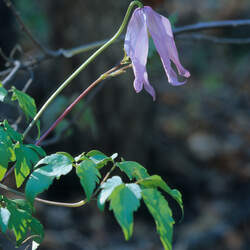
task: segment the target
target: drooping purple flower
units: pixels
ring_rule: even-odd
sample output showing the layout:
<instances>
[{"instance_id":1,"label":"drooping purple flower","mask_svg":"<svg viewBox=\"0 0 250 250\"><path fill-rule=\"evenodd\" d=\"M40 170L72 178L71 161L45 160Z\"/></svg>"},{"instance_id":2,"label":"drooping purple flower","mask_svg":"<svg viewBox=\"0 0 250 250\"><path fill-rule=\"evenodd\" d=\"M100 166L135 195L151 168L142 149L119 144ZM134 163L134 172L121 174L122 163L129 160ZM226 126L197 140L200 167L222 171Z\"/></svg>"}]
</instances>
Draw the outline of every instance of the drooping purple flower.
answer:
<instances>
[{"instance_id":1,"label":"drooping purple flower","mask_svg":"<svg viewBox=\"0 0 250 250\"><path fill-rule=\"evenodd\" d=\"M184 84L187 81L180 82L176 73L171 66L171 61L175 64L179 75L183 76L187 78L190 77L190 73L181 65L175 44L173 34L169 20L155 12L149 5L142 8L137 8L134 12L128 25L124 47L126 53L130 58L132 62L132 65L135 76L134 85L135 90L138 94L143 88L155 99L155 91L149 82L146 67L148 52L148 32L149 32L154 42L156 49L159 54L165 71L168 78L169 83L176 86Z\"/></svg>"}]
</instances>

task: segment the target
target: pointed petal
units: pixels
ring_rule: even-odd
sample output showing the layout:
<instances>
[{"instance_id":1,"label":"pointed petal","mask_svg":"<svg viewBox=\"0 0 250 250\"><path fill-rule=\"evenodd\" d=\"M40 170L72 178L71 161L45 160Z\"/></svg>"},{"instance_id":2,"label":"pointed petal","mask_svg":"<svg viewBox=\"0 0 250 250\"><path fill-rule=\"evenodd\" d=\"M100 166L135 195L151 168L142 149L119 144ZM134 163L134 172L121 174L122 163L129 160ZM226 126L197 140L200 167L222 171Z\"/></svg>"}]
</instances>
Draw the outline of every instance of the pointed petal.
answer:
<instances>
[{"instance_id":1,"label":"pointed petal","mask_svg":"<svg viewBox=\"0 0 250 250\"><path fill-rule=\"evenodd\" d=\"M144 10L146 17L147 26L151 35L157 50L160 56L167 76L170 83L174 85L180 85L186 82L179 82L176 74L171 66L171 60L176 66L179 74L187 78L190 77L190 73L181 65L178 54L176 46L174 40L171 25L168 19L160 15L153 10L149 7L144 7Z\"/></svg>"},{"instance_id":2,"label":"pointed petal","mask_svg":"<svg viewBox=\"0 0 250 250\"><path fill-rule=\"evenodd\" d=\"M128 25L127 32L125 37L125 41L124 48L127 54L130 58L132 62L133 70L135 75L134 86L136 93L140 92L144 86L147 92L152 95L153 98L155 98L155 94L152 86L149 84L148 77L146 70L146 66L148 53L148 37L145 16L142 9L138 8L134 11L132 16Z\"/></svg>"},{"instance_id":3,"label":"pointed petal","mask_svg":"<svg viewBox=\"0 0 250 250\"><path fill-rule=\"evenodd\" d=\"M156 96L155 91L151 84L149 82L147 74L144 76L144 87L147 92L153 97L153 101L157 100L156 99Z\"/></svg>"}]
</instances>

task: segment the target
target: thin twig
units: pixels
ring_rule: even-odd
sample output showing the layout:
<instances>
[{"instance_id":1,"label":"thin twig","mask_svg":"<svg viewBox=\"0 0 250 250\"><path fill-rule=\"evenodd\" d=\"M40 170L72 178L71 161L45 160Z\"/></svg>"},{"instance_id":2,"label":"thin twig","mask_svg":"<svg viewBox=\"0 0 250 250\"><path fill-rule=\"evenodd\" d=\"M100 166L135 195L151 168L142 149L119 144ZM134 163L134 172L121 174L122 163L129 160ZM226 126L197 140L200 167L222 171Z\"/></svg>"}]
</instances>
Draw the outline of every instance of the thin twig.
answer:
<instances>
[{"instance_id":1,"label":"thin twig","mask_svg":"<svg viewBox=\"0 0 250 250\"><path fill-rule=\"evenodd\" d=\"M22 90L22 92L24 92L25 93L33 81L34 79L34 72L30 69L28 69L28 71L30 75L30 77L24 86Z\"/></svg>"},{"instance_id":2,"label":"thin twig","mask_svg":"<svg viewBox=\"0 0 250 250\"><path fill-rule=\"evenodd\" d=\"M79 207L84 205L88 202L86 200L82 200L74 203L67 203L51 201L38 198L35 198L35 200L41 203L43 203L49 205L59 206L66 207ZM24 197L25 197L25 194L9 187L5 185L0 183L0 188L12 193L13 193L19 196Z\"/></svg>"},{"instance_id":3,"label":"thin twig","mask_svg":"<svg viewBox=\"0 0 250 250\"><path fill-rule=\"evenodd\" d=\"M2 84L4 85L13 78L13 77L17 72L19 69L21 65L20 61L14 61L14 65L15 65L12 69L8 76L3 80L2 79Z\"/></svg>"},{"instance_id":4,"label":"thin twig","mask_svg":"<svg viewBox=\"0 0 250 250\"><path fill-rule=\"evenodd\" d=\"M88 200L84 199L74 203L70 203L58 202L42 199L36 197L35 200L36 201L45 204L55 206L65 207L72 208L80 207L86 204L87 204ZM0 183L0 188L9 192L14 193L14 194L25 198L26 197L24 193L21 192L9 187L5 185ZM113 166L105 176L101 182L99 186L96 190L92 195L91 198L92 198L98 193L100 189L102 184L106 181L115 168L116 166L117 165L113 165Z\"/></svg>"},{"instance_id":5,"label":"thin twig","mask_svg":"<svg viewBox=\"0 0 250 250\"><path fill-rule=\"evenodd\" d=\"M3 0L5 3L11 10L16 17L22 29L27 35L32 42L43 52L43 55L39 55L34 58L30 62L30 60L23 62L20 69L24 69L28 67L34 67L45 60L62 56L68 58L69 58L81 53L92 50L101 46L109 40L104 40L95 42L85 45L81 45L77 47L69 49L65 49L61 48L57 50L51 50L45 47L34 37L29 29L25 24L15 7L10 0ZM190 25L174 28L173 33L177 36L183 33L194 32L211 29L233 27L246 26L250 26L250 19L246 19L244 20L228 20L208 22L202 22ZM248 43L246 39L241 39L229 42L229 38L224 40L219 40L221 41L217 43L231 43L244 44ZM125 38L122 36L115 42L121 41ZM205 39L212 42L216 39ZM4 73L0 72L0 75Z\"/></svg>"},{"instance_id":6,"label":"thin twig","mask_svg":"<svg viewBox=\"0 0 250 250\"><path fill-rule=\"evenodd\" d=\"M202 40L215 43L218 44L235 44L239 45L244 44L250 44L250 38L227 38L211 36L210 35L198 34L190 33L192 34L183 34L179 36L178 37L178 38L183 39L198 40Z\"/></svg>"},{"instance_id":7,"label":"thin twig","mask_svg":"<svg viewBox=\"0 0 250 250\"><path fill-rule=\"evenodd\" d=\"M188 25L180 27L176 27L173 31L173 32L175 35L183 33L200 31L203 30L213 29L222 28L233 28L243 26L250 26L250 19L244 19L242 20L228 20L218 21L206 22L202 22L190 25Z\"/></svg>"}]
</instances>

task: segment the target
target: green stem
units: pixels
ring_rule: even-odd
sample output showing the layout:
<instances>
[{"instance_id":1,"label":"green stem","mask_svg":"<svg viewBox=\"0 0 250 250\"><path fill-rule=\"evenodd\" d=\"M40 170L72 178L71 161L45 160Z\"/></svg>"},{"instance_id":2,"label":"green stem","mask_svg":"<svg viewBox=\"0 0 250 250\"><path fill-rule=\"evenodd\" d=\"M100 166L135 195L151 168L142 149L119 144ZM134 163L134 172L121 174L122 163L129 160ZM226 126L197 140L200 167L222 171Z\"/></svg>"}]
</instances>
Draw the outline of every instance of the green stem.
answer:
<instances>
[{"instance_id":1,"label":"green stem","mask_svg":"<svg viewBox=\"0 0 250 250\"><path fill-rule=\"evenodd\" d=\"M41 199L36 197L35 200L41 203L43 203L49 205L56 206L67 207L71 208L80 207L86 204L87 202L87 200L82 200L74 203L70 203L58 202L52 201ZM7 186L0 183L0 188L12 193L13 193L17 195L25 198L25 194L14 189L7 187Z\"/></svg>"},{"instance_id":2,"label":"green stem","mask_svg":"<svg viewBox=\"0 0 250 250\"><path fill-rule=\"evenodd\" d=\"M69 85L72 80L84 69L85 69L87 65L91 62L108 47L120 36L126 25L129 19L130 14L134 6L142 7L144 5L138 1L135 1L131 2L128 8L123 21L119 29L115 35L106 43L101 47L93 54L76 70L65 80L62 84L50 97L41 108L32 121L26 129L23 134L23 138L27 135L30 130L38 120L43 113L50 104L61 92L65 87Z\"/></svg>"}]
</instances>

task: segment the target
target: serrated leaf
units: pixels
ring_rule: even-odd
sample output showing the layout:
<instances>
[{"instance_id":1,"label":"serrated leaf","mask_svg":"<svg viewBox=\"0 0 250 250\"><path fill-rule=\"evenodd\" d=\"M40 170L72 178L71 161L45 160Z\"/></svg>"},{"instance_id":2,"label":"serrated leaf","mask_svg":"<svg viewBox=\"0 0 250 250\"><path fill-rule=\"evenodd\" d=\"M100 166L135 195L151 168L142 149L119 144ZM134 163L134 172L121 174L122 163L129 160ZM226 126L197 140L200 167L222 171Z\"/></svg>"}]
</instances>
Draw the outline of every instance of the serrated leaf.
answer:
<instances>
[{"instance_id":1,"label":"serrated leaf","mask_svg":"<svg viewBox=\"0 0 250 250\"><path fill-rule=\"evenodd\" d=\"M11 100L13 101L17 100L21 109L22 109L25 115L27 120L30 118L33 119L35 116L37 112L37 110L35 102L33 98L25 93L16 89L15 87L12 87L12 92L13 92ZM40 134L40 123L38 120L36 123L38 131L38 134Z\"/></svg>"},{"instance_id":2,"label":"serrated leaf","mask_svg":"<svg viewBox=\"0 0 250 250\"><path fill-rule=\"evenodd\" d=\"M143 179L149 176L146 169L143 166L136 162L130 161L124 161L122 162L116 163L118 167L119 167L121 171L125 172L125 173L129 178L131 181L134 177L137 180Z\"/></svg>"},{"instance_id":3,"label":"serrated leaf","mask_svg":"<svg viewBox=\"0 0 250 250\"><path fill-rule=\"evenodd\" d=\"M52 154L42 159L36 164L35 169L28 179L25 189L25 193L27 199L32 205L34 201L34 198L45 190L49 188L49 187L52 183L54 179L55 178L60 179L61 175L65 175L69 173L72 169L72 163L70 159L66 156L62 154ZM38 167L42 165L46 165L47 166Z\"/></svg>"},{"instance_id":4,"label":"serrated leaf","mask_svg":"<svg viewBox=\"0 0 250 250\"><path fill-rule=\"evenodd\" d=\"M29 224L29 228L31 232L35 237L33 238L35 242L37 242L39 244L41 243L44 237L44 233L43 226L38 220L33 217L32 218L32 219Z\"/></svg>"},{"instance_id":5,"label":"serrated leaf","mask_svg":"<svg viewBox=\"0 0 250 250\"><path fill-rule=\"evenodd\" d=\"M126 184L126 188L127 186L134 194L138 199L141 199L141 189L139 185L135 183L128 183L130 184Z\"/></svg>"},{"instance_id":6,"label":"serrated leaf","mask_svg":"<svg viewBox=\"0 0 250 250\"><path fill-rule=\"evenodd\" d=\"M0 85L0 101L3 102L4 102L5 97L7 96L8 92L3 86L1 82Z\"/></svg>"},{"instance_id":7,"label":"serrated leaf","mask_svg":"<svg viewBox=\"0 0 250 250\"><path fill-rule=\"evenodd\" d=\"M162 195L157 189L143 189L142 192L142 197L149 211L155 220L157 231L159 233L161 241L163 245L165 250L171 250L172 248L172 243L173 227L174 221L172 217L172 212L170 208L169 207L168 203Z\"/></svg>"},{"instance_id":8,"label":"serrated leaf","mask_svg":"<svg viewBox=\"0 0 250 250\"><path fill-rule=\"evenodd\" d=\"M11 209L9 205L8 208L10 210L11 214L8 228L13 231L16 238L17 245L19 246L24 240L25 239L28 232L28 220L30 219L30 215L25 211L20 209L16 209L15 207L12 208Z\"/></svg>"},{"instance_id":9,"label":"serrated leaf","mask_svg":"<svg viewBox=\"0 0 250 250\"><path fill-rule=\"evenodd\" d=\"M112 158L107 156L101 152L97 150L92 150L85 155L96 164L98 168L99 169L106 165L108 161L113 161L113 159Z\"/></svg>"},{"instance_id":10,"label":"serrated leaf","mask_svg":"<svg viewBox=\"0 0 250 250\"><path fill-rule=\"evenodd\" d=\"M1 207L0 210L0 227L2 232L5 233L8 228L9 219L10 217L10 213L8 209L3 207Z\"/></svg>"},{"instance_id":11,"label":"serrated leaf","mask_svg":"<svg viewBox=\"0 0 250 250\"><path fill-rule=\"evenodd\" d=\"M38 162L40 158L36 151L34 151L29 145L18 144L15 148L16 162L15 169L14 169L16 181L16 184L18 188L20 187L26 178L30 173L34 165Z\"/></svg>"},{"instance_id":12,"label":"serrated leaf","mask_svg":"<svg viewBox=\"0 0 250 250\"><path fill-rule=\"evenodd\" d=\"M155 188L159 187L160 188L170 195L172 198L176 200L180 207L182 212L182 218L184 214L184 209L182 200L182 196L180 192L176 189L171 189L161 177L157 175L152 175L154 176L151 176L139 181L139 184L147 188Z\"/></svg>"},{"instance_id":13,"label":"serrated leaf","mask_svg":"<svg viewBox=\"0 0 250 250\"><path fill-rule=\"evenodd\" d=\"M101 175L96 167L96 164L92 161L88 159L82 161L78 167L77 165L76 172L77 174L80 179L80 182L84 190L88 201L89 201L91 197L96 186L96 183L99 183L99 179L101 176Z\"/></svg>"},{"instance_id":14,"label":"serrated leaf","mask_svg":"<svg viewBox=\"0 0 250 250\"><path fill-rule=\"evenodd\" d=\"M15 203L10 200L6 199L7 207L11 214L10 217L9 221L8 228L13 231L16 238L17 245L19 246L25 239L28 233L30 232L32 236L35 236L33 240L39 243L41 242L44 236L43 228L39 221L33 217L32 216L31 214L24 210L18 208Z\"/></svg>"},{"instance_id":15,"label":"serrated leaf","mask_svg":"<svg viewBox=\"0 0 250 250\"><path fill-rule=\"evenodd\" d=\"M100 188L102 189L98 197L99 205L99 207L102 211L103 210L105 202L107 199L111 194L115 188L123 183L120 177L118 176L113 176L113 177L108 179L107 181L102 184Z\"/></svg>"},{"instance_id":16,"label":"serrated leaf","mask_svg":"<svg viewBox=\"0 0 250 250\"><path fill-rule=\"evenodd\" d=\"M140 204L139 200L134 194L125 184L120 184L122 185L117 186L109 197L110 203L109 209L113 211L116 219L120 225L123 231L126 240L127 240L132 236L133 230L133 214L138 208Z\"/></svg>"}]
</instances>

